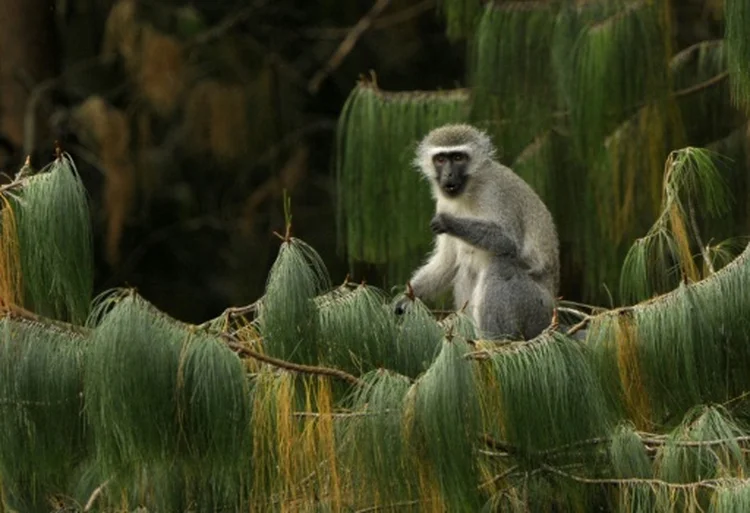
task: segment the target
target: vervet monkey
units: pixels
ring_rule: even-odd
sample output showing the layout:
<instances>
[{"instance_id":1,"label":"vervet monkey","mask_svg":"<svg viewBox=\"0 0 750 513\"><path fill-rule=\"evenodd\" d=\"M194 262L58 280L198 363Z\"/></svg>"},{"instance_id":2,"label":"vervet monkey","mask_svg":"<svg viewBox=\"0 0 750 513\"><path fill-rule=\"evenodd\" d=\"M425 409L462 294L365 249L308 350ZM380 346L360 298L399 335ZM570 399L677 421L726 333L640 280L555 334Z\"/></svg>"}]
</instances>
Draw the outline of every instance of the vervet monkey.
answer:
<instances>
[{"instance_id":1,"label":"vervet monkey","mask_svg":"<svg viewBox=\"0 0 750 513\"><path fill-rule=\"evenodd\" d=\"M409 282L414 296L429 300L452 285L455 309L466 308L483 337L491 339L504 338L534 338L550 324L559 285L559 244L557 232L551 215L543 202L527 183L512 171L495 160L495 149L488 135L472 126L464 124L450 124L432 130L419 144L414 162L431 184L437 210L430 226L436 235L434 249L428 261L414 273ZM396 305L397 314L404 311L409 298L402 298Z\"/></svg>"}]
</instances>

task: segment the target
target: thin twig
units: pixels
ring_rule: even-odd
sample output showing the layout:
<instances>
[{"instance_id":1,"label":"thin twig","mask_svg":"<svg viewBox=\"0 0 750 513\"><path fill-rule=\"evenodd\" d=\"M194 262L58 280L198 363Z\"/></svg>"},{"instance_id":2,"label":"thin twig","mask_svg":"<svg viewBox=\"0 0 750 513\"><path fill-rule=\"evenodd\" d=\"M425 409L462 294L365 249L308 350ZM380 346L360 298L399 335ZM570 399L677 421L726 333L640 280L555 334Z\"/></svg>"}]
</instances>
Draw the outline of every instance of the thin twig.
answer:
<instances>
[{"instance_id":1,"label":"thin twig","mask_svg":"<svg viewBox=\"0 0 750 513\"><path fill-rule=\"evenodd\" d=\"M677 98L689 95L700 91L704 89L708 88L721 82L729 77L729 71L725 71L707 80L686 88L677 91L673 93L673 97Z\"/></svg>"},{"instance_id":2,"label":"thin twig","mask_svg":"<svg viewBox=\"0 0 750 513\"><path fill-rule=\"evenodd\" d=\"M266 0L261 0L255 2L251 5L240 10L226 17L220 22L194 37L190 43L192 45L204 45L222 37L228 32L238 25L251 18L257 10L265 6L269 2Z\"/></svg>"},{"instance_id":3,"label":"thin twig","mask_svg":"<svg viewBox=\"0 0 750 513\"><path fill-rule=\"evenodd\" d=\"M422 2L405 8L398 12L387 16L380 16L372 22L371 30L383 30L408 21L432 9L436 4L435 0L423 0ZM323 39L335 39L346 36L352 29L351 25L346 27L329 27L305 29L304 34L309 37Z\"/></svg>"},{"instance_id":4,"label":"thin twig","mask_svg":"<svg viewBox=\"0 0 750 513\"><path fill-rule=\"evenodd\" d=\"M518 467L518 465L515 465L495 476L489 480L482 484L481 484L479 488L485 488L503 479L515 471Z\"/></svg>"},{"instance_id":5,"label":"thin twig","mask_svg":"<svg viewBox=\"0 0 750 513\"><path fill-rule=\"evenodd\" d=\"M406 501L395 503L374 506L362 509L356 510L355 513L370 513L386 509L400 508L404 507L413 506L418 504L422 501L416 500L409 500L411 501Z\"/></svg>"},{"instance_id":6,"label":"thin twig","mask_svg":"<svg viewBox=\"0 0 750 513\"><path fill-rule=\"evenodd\" d=\"M676 489L692 489L700 487L709 488L713 489L723 485L732 484L743 484L749 481L745 479L727 478L722 478L698 481L691 483L673 483L658 479L636 478L625 478L621 479L611 478L589 478L568 473L557 468L547 465L541 465L544 470L581 483L587 484L610 485L618 486L643 484L654 486L659 486Z\"/></svg>"},{"instance_id":7,"label":"thin twig","mask_svg":"<svg viewBox=\"0 0 750 513\"><path fill-rule=\"evenodd\" d=\"M662 447L668 445L672 445L676 447L708 447L727 444L733 442L739 444L750 443L750 436L740 436L732 438L692 441L694 440L671 440L665 436L650 433L638 432L637 434L642 442L648 449L655 450L654 447ZM533 451L528 455L539 457L548 457L587 447L608 444L612 441L611 437L598 437L583 440L563 445L540 451ZM506 442L493 439L490 435L485 434L481 438L484 444L498 452L488 451L481 451L485 455L493 457L504 457L521 453L520 449Z\"/></svg>"},{"instance_id":8,"label":"thin twig","mask_svg":"<svg viewBox=\"0 0 750 513\"><path fill-rule=\"evenodd\" d=\"M560 312L569 314L573 315L582 319L586 319L590 317L590 315L575 309L566 307L558 306L556 309Z\"/></svg>"},{"instance_id":9,"label":"thin twig","mask_svg":"<svg viewBox=\"0 0 750 513\"><path fill-rule=\"evenodd\" d=\"M582 320L578 323L574 325L569 329L565 332L567 336L571 336L586 327L592 319L592 317L587 317Z\"/></svg>"},{"instance_id":10,"label":"thin twig","mask_svg":"<svg viewBox=\"0 0 750 513\"><path fill-rule=\"evenodd\" d=\"M688 199L688 208L690 221L696 241L700 249L701 254L710 274L714 274L715 270L712 262L702 241L700 234L694 209L694 206L692 201Z\"/></svg>"},{"instance_id":11,"label":"thin twig","mask_svg":"<svg viewBox=\"0 0 750 513\"><path fill-rule=\"evenodd\" d=\"M352 28L336 50L322 68L316 72L308 84L308 91L312 94L316 94L319 90L322 83L328 76L332 72L339 67L345 58L352 50L361 36L369 29L373 22L380 14L389 5L391 0L378 0L373 6Z\"/></svg>"},{"instance_id":12,"label":"thin twig","mask_svg":"<svg viewBox=\"0 0 750 513\"><path fill-rule=\"evenodd\" d=\"M228 307L217 317L209 320L198 325L199 328L203 329L207 328L218 319L230 320L236 317L241 317L258 311L260 304L260 299L250 304L243 306Z\"/></svg>"},{"instance_id":13,"label":"thin twig","mask_svg":"<svg viewBox=\"0 0 750 513\"><path fill-rule=\"evenodd\" d=\"M60 330L64 332L80 336L88 334L88 330L84 327L41 316L22 307L17 305L10 305L4 304L0 309L0 317L6 317L12 319L19 319L31 322L54 329Z\"/></svg>"},{"instance_id":14,"label":"thin twig","mask_svg":"<svg viewBox=\"0 0 750 513\"><path fill-rule=\"evenodd\" d=\"M669 440L665 437L659 437L653 438L658 435L640 434L641 440L644 444L661 446L666 445L673 445L679 447L708 447L718 445L722 445L730 442L734 442L738 444L750 442L750 436L740 436L733 438L694 441L688 440Z\"/></svg>"},{"instance_id":15,"label":"thin twig","mask_svg":"<svg viewBox=\"0 0 750 513\"><path fill-rule=\"evenodd\" d=\"M346 412L329 412L325 413L315 412L294 412L292 416L299 418L323 418L342 419L366 417L372 417L390 414L393 413L397 413L397 410L386 409L381 411L368 411Z\"/></svg>"},{"instance_id":16,"label":"thin twig","mask_svg":"<svg viewBox=\"0 0 750 513\"><path fill-rule=\"evenodd\" d=\"M17 179L1 186L0 187L0 194L4 194L6 192L16 189L20 188L29 180L25 179Z\"/></svg>"},{"instance_id":17,"label":"thin twig","mask_svg":"<svg viewBox=\"0 0 750 513\"><path fill-rule=\"evenodd\" d=\"M100 496L104 489L108 484L110 480L108 479L103 483L96 488L91 495L86 504L83 511L86 512L90 511L98 497Z\"/></svg>"},{"instance_id":18,"label":"thin twig","mask_svg":"<svg viewBox=\"0 0 750 513\"><path fill-rule=\"evenodd\" d=\"M266 363L275 367L298 373L328 376L340 379L356 386L361 386L366 383L355 376L342 370L333 368L292 363L288 361L272 357L248 348L228 334L221 334L226 340L228 347L235 351L238 355L248 357Z\"/></svg>"}]
</instances>

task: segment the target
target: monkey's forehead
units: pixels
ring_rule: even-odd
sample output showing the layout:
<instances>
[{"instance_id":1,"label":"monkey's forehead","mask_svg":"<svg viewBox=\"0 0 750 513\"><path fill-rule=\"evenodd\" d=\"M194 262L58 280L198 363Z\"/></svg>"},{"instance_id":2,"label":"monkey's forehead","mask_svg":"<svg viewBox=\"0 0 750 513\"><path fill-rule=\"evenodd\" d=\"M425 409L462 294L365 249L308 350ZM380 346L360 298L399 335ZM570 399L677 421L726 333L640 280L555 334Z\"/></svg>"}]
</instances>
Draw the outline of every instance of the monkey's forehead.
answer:
<instances>
[{"instance_id":1,"label":"monkey's forehead","mask_svg":"<svg viewBox=\"0 0 750 513\"><path fill-rule=\"evenodd\" d=\"M424 139L425 146L434 147L449 148L453 151L467 151L468 147L491 148L490 138L486 134L475 127L467 124L449 124L433 129Z\"/></svg>"}]
</instances>

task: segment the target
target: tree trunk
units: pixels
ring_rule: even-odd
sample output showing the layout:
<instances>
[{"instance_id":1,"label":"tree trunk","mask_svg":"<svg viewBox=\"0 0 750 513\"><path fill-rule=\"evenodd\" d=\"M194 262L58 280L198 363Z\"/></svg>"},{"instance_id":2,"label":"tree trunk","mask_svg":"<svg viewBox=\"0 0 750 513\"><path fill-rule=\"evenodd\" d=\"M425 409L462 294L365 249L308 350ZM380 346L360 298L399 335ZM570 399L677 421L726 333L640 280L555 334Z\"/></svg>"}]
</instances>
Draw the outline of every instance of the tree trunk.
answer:
<instances>
[{"instance_id":1,"label":"tree trunk","mask_svg":"<svg viewBox=\"0 0 750 513\"><path fill-rule=\"evenodd\" d=\"M41 82L57 74L58 58L58 47L56 35L54 0L0 0L0 135L6 139L19 151L23 144L24 138L25 111L32 89ZM36 125L35 139L39 140L41 134L46 128L46 124L39 119L35 119Z\"/></svg>"}]
</instances>

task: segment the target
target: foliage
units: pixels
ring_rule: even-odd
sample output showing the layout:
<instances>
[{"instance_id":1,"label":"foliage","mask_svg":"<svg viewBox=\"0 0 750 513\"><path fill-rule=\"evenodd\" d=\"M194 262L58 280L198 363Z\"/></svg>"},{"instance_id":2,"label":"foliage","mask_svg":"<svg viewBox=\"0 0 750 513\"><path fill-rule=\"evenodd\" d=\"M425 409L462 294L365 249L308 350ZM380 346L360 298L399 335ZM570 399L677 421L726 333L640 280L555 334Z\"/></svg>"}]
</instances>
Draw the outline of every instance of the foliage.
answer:
<instances>
[{"instance_id":1,"label":"foliage","mask_svg":"<svg viewBox=\"0 0 750 513\"><path fill-rule=\"evenodd\" d=\"M81 323L87 318L93 287L91 220L89 214L86 192L70 156L65 155L57 159L50 165L28 178L28 185L19 191L10 188L6 196L15 215L9 221L7 229L17 234L20 257L20 272L25 293L24 303L39 313L53 318ZM8 268L7 274L11 276L19 271ZM9 259L8 264L13 266L13 259Z\"/></svg>"},{"instance_id":2,"label":"foliage","mask_svg":"<svg viewBox=\"0 0 750 513\"><path fill-rule=\"evenodd\" d=\"M373 508L441 511L495 509L530 510L607 508L637 511L723 511L744 508L750 416L747 399L750 331L750 247L720 269L712 269L690 281L664 282L661 295L585 318L588 329L580 339L554 325L530 342L479 340L471 320L460 310L438 320L418 299L397 319L389 295L371 285L346 282L332 289L319 254L305 242L291 236L291 216L287 210L287 228L263 296L252 306L232 309L201 325L191 325L167 316L132 289L112 290L93 299L87 321L68 323L32 313L21 304L3 300L5 315L0 322L0 475L3 508L45 512L51 502L74 511L128 511L141 506L151 511L324 509L331 512ZM666 161L662 205L668 220L656 223L672 239L680 265L694 256L680 251L690 210L724 212L726 192L710 152L690 147L674 151ZM12 194L4 220L28 218L37 206L21 201L41 181L35 176L19 178L2 192ZM58 186L46 190L51 205L78 205L69 199L71 187L55 175L71 172L62 155L45 178ZM625 280L651 287L663 266L658 260L633 257L648 278L625 273ZM85 238L77 238L58 262L92 249ZM27 242L19 236L4 247L24 253Z\"/></svg>"}]
</instances>

